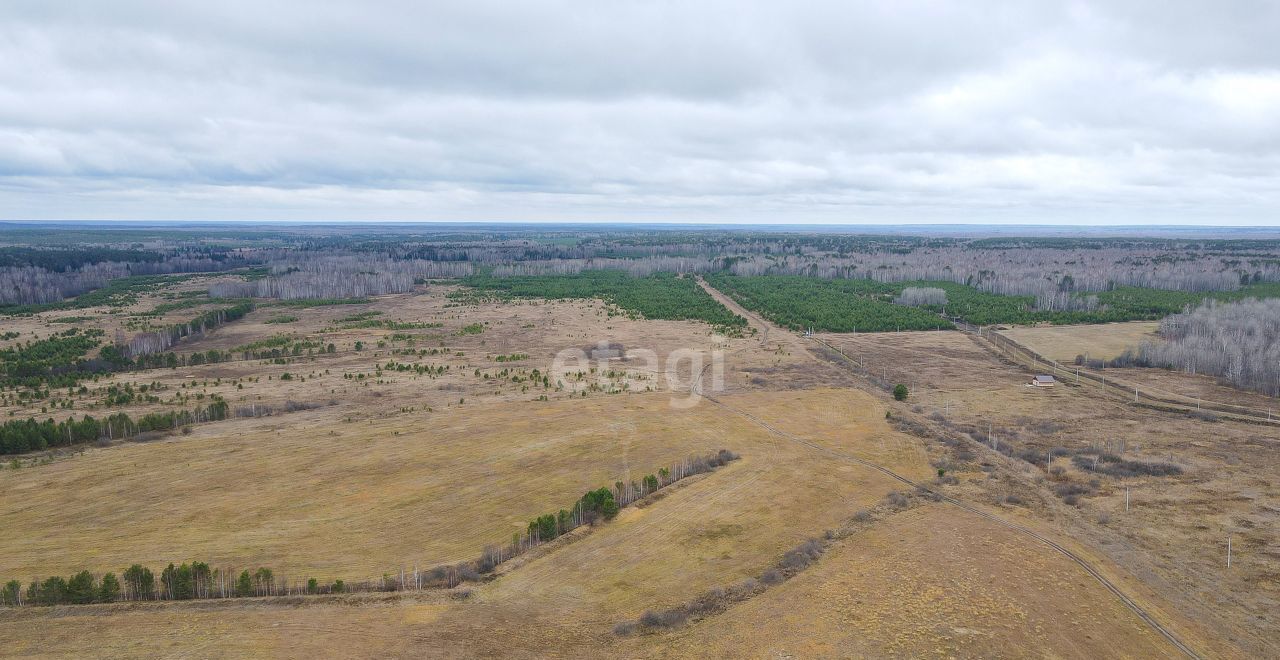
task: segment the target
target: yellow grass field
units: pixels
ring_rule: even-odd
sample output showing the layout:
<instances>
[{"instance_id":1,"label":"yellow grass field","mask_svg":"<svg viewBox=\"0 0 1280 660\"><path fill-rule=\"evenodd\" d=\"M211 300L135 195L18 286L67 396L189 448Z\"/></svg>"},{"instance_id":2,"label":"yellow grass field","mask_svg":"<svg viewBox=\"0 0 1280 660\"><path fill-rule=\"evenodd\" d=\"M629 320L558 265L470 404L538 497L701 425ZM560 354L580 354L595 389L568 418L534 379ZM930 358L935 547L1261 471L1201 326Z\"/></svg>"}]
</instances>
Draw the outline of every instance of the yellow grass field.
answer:
<instances>
[{"instance_id":1,"label":"yellow grass field","mask_svg":"<svg viewBox=\"0 0 1280 660\"><path fill-rule=\"evenodd\" d=\"M935 503L898 514L840 544L818 566L715 619L664 638L660 656L687 657L684 649L700 649L713 657L991 657L1008 655L1037 656L1037 650L1053 649L1053 655L1081 657L1167 657L1178 652L1076 566L1060 556L1044 554L1036 544L976 516Z\"/></svg>"},{"instance_id":2,"label":"yellow grass field","mask_svg":"<svg viewBox=\"0 0 1280 660\"><path fill-rule=\"evenodd\" d=\"M61 617L56 631L36 641L23 634L36 610L0 619L0 644L18 655L105 653L118 656L279 657L340 653L349 657L541 656L554 647L558 656L593 657L605 646L629 656L690 657L804 655L904 655L994 652L1045 634L1068 655L1087 656L1106 647L1137 655L1167 651L1095 582L1061 558L1048 557L1029 540L936 504L899 514L870 530L841 541L815 569L726 613L674 633L617 638L612 624L636 618L644 610L676 606L699 592L757 575L794 544L840 525L896 487L886 476L753 428L733 411L705 403L692 411L671 413L655 394L598 403L579 425L585 443L565 445L492 415L493 438L506 438L528 467L561 465L541 452L577 446L576 464L593 460L590 445L620 446L598 434L603 428L638 445L649 434L693 435L692 446L736 446L743 459L677 489L648 507L626 510L613 522L513 569L460 601L429 593L389 599L378 597L306 600L292 606L264 601L157 606L150 604L84 608ZM733 394L721 399L803 439L882 464L921 480L931 471L920 441L897 433L884 422L883 404L855 389ZM407 515L378 528L371 520L358 534L323 532L326 548L294 537L289 561L326 557L349 570L368 570L371 561L393 561L406 551L400 536L426 537ZM364 507L403 509L411 485L438 480L404 448L385 463L382 477L360 470ZM522 505L477 490L471 505L452 500L454 507L490 512ZM252 545L233 534L210 539L210 553L242 551ZM464 470L475 470L471 452L449 451ZM455 440L461 447L485 449L499 440ZM627 428L641 417L660 417L664 426ZM343 502L322 497L315 505L342 512ZM56 464L79 470L96 456ZM456 524L464 538L480 517ZM530 485L530 500L554 490ZM541 417L542 425L569 422L567 418ZM189 438L148 448L181 447ZM1078 628L1089 628L1088 638L1072 639ZM271 543L264 559L285 548ZM162 525L166 515L147 522Z\"/></svg>"},{"instance_id":3,"label":"yellow grass field","mask_svg":"<svg viewBox=\"0 0 1280 660\"><path fill-rule=\"evenodd\" d=\"M1073 362L1078 355L1086 355L1091 359L1109 360L1118 356L1127 348L1136 348L1142 341L1159 341L1159 337L1155 334L1159 324L1155 322L1123 322L1107 324L1027 327L1016 327L1001 333L1048 358L1064 364Z\"/></svg>"},{"instance_id":4,"label":"yellow grass field","mask_svg":"<svg viewBox=\"0 0 1280 660\"><path fill-rule=\"evenodd\" d=\"M325 575L358 577L392 570L408 562L473 557L483 543L504 538L535 514L567 503L587 488L643 465L645 470L696 450L730 446L744 458L675 490L648 508L624 510L618 519L559 551L535 559L478 590L465 607L440 614L454 633L474 618L518 621L523 645L563 636L566 621L575 622L591 640L649 607L676 605L693 592L760 573L787 548L837 525L861 508L872 505L895 487L885 475L835 461L804 446L769 435L734 412L706 403L684 412L670 409L665 396L653 394L542 406L544 410L474 408L437 422L439 432L414 431L405 419L325 436L317 424L291 440L265 432L256 440L195 437L144 446L113 448L23 472L45 475L42 482L68 497L28 511L4 499L5 526L46 524L63 531L126 506L140 516L133 534L119 532L126 521L115 517L68 534L11 536L27 540L4 548L5 574L28 572L39 566L116 568L136 558L153 564L197 556L238 566L264 564ZM826 443L922 477L930 470L917 443L887 428L880 403L855 389L729 395L724 400ZM148 484L155 470L182 470L203 476L175 480L180 490L167 498ZM203 494L207 513L187 516L178 503ZM232 473L211 469L230 454L250 470ZM0 641L16 642L21 630L0 625ZM500 474L515 488L493 488L492 475ZM85 617L91 627L114 619ZM498 636L470 644L500 644ZM807 429L810 414L823 421ZM486 432L472 431L479 418ZM150 611L123 617L150 618ZM272 482L281 471L292 478ZM151 451L146 462L135 451Z\"/></svg>"},{"instance_id":5,"label":"yellow grass field","mask_svg":"<svg viewBox=\"0 0 1280 660\"><path fill-rule=\"evenodd\" d=\"M1012 451L1042 456L1053 447L1073 450L1120 442L1127 460L1175 464L1181 476L1113 478L1085 472L1068 460L1054 461L1068 479L1086 485L1096 481L1098 491L1075 506L1063 506L1042 464L1038 467L973 447L978 459L1010 468L1005 478L961 483L964 498L1000 506L1002 497L1010 493L1032 501L1030 509L1102 552L1134 574L1147 576L1141 584L1158 590L1162 599L1213 632L1202 636L1213 655L1247 657L1272 652L1270 610L1280 597L1275 567L1280 492L1272 477L1280 467L1280 429L1225 421L1207 422L1189 415L1130 406L1087 382L1043 389L1025 386L1029 373L1000 360L980 341L957 332L821 336L856 360L862 359L868 372L912 385L907 408L987 444L991 438ZM1183 377L1163 370L1112 370L1130 378L1141 371L1145 382L1172 389ZM1207 400L1230 401L1248 397L1200 377L1198 390ZM1235 536L1237 552L1230 572L1224 566L1226 529ZM1018 485L1017 475L1025 475L1026 483ZM1126 489L1132 503L1125 509ZM1004 509L1022 510L1025 504Z\"/></svg>"},{"instance_id":6,"label":"yellow grass field","mask_svg":"<svg viewBox=\"0 0 1280 660\"><path fill-rule=\"evenodd\" d=\"M671 408L665 393L571 401L466 406L439 413L409 413L382 420L347 424L324 412L293 413L286 429L278 417L201 426L193 434L148 444L125 444L26 470L0 472L0 524L7 530L31 530L0 537L0 575L34 576L83 569L118 570L134 562L152 565L199 558L216 566L272 566L290 576L351 579L380 576L383 572L473 558L485 544L506 541L536 515L570 505L585 490L643 476L688 455L727 447L744 455L743 465L769 464L784 447L742 418L707 403L685 410ZM867 454L910 457L896 440L880 448L889 432L882 422L867 428L875 403L857 391L769 395L800 400L785 407L794 415L809 406L823 409L822 417L844 412L827 432L845 441L866 445Z\"/></svg>"},{"instance_id":7,"label":"yellow grass field","mask_svg":"<svg viewBox=\"0 0 1280 660\"><path fill-rule=\"evenodd\" d=\"M18 657L600 657L671 657L1170 656L1174 649L1085 570L1028 536L917 493L913 505L832 541L823 558L788 581L684 627L619 636L613 626L764 573L798 544L837 529L906 485L854 459L869 461L1068 544L1193 645L1216 658L1266 655L1274 543L1274 430L1129 408L1086 387L1028 388L1027 374L960 332L819 335L859 365L858 369L815 342L752 320L758 333L735 339L716 337L702 324L611 317L599 301L452 304L447 287L431 286L354 305L285 310L296 322L266 324L283 310L268 306L181 348L185 351L230 348L282 333L336 344L336 353L123 373L102 379L50 417L109 412L97 404L108 384L159 383L163 402L131 403L128 413L173 409L171 397L224 396L234 407L318 403L318 409L192 425L187 433L24 459L18 469L0 469L0 580L32 578L197 560L235 571L265 566L292 580L356 581L475 558L486 544L507 542L535 516L570 506L585 490L641 477L684 457L725 447L742 459L679 484L606 524L578 532L501 566L496 577L449 591L0 609L0 650ZM682 348L724 351L724 391L689 408L671 404L687 396L688 370L673 385L635 359L609 365L626 376L532 388L531 369L547 370L557 352L604 340L666 356ZM1084 447L1101 439L1126 441L1126 459L1177 462L1183 474L1174 477L1096 478L1064 458L1065 473L1053 477L1008 451ZM1154 324L1017 329L1018 339L1061 359L1126 346ZM413 343L383 327L330 330L341 319L364 311L395 321L440 324L408 331ZM1229 527L1239 541L1236 573L1222 573L1215 541ZM1058 479L1098 482L1080 503L1070 506L1053 493ZM450 366L442 377L392 371L391 361ZM859 373L910 386L909 399L899 403ZM16 415L41 415L42 401L6 407ZM25 333L60 329L36 318L22 320ZM1133 511L1122 510L1125 488L1133 490ZM439 354L407 356L409 349L440 348ZM1007 452L984 448L992 436Z\"/></svg>"}]
</instances>

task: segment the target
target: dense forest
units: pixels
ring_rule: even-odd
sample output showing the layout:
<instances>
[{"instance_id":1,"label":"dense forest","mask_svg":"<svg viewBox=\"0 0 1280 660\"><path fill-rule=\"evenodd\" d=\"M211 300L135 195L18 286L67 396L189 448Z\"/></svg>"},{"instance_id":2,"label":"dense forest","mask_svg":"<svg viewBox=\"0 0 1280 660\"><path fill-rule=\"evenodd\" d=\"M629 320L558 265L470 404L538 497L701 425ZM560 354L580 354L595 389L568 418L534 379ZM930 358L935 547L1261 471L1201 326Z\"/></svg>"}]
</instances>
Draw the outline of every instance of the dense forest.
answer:
<instances>
[{"instance_id":1,"label":"dense forest","mask_svg":"<svg viewBox=\"0 0 1280 660\"><path fill-rule=\"evenodd\" d=\"M602 299L633 316L651 319L703 321L725 331L737 332L746 326L746 320L730 312L703 290L692 278L663 273L641 277L633 277L619 270L580 271L573 275L513 276L502 277L487 273L479 273L463 279L463 283L474 289L501 297L559 299Z\"/></svg>"},{"instance_id":2,"label":"dense forest","mask_svg":"<svg viewBox=\"0 0 1280 660\"><path fill-rule=\"evenodd\" d=\"M1145 342L1135 350L1128 351L1112 363L1121 366L1131 364L1169 368L1192 374L1206 374L1218 377L1238 388L1253 390L1272 396L1280 396L1280 299L1248 300L1226 303L1210 301L1196 308L1165 318L1160 325L1160 335L1164 342Z\"/></svg>"},{"instance_id":3,"label":"dense forest","mask_svg":"<svg viewBox=\"0 0 1280 660\"><path fill-rule=\"evenodd\" d=\"M1123 287L1091 295L1074 310L1041 310L1033 296L1002 295L947 281L880 282L866 279L824 279L812 277L775 275L746 277L718 273L709 275L707 280L746 306L780 324L794 329L811 328L833 332L940 329L951 325L938 322L941 314L976 325L1055 323L1060 324L1099 323L1139 320L1157 320L1206 300L1236 300L1248 297L1280 297L1280 283L1249 284L1235 291L1191 292ZM897 305L910 305L912 309L901 308Z\"/></svg>"},{"instance_id":4,"label":"dense forest","mask_svg":"<svg viewBox=\"0 0 1280 660\"><path fill-rule=\"evenodd\" d=\"M883 285L867 280L826 280L796 276L739 277L721 274L708 275L709 282L747 308L758 312L777 324L796 330L811 328L822 331L841 332L875 332L905 330L935 330L953 328L951 322L928 310L898 305L886 299Z\"/></svg>"},{"instance_id":5,"label":"dense forest","mask_svg":"<svg viewBox=\"0 0 1280 660\"><path fill-rule=\"evenodd\" d=\"M51 271L64 272L88 265L106 262L135 263L159 262L165 258L161 252L132 249L118 249L106 247L90 247L75 249L41 249L29 247L0 247L0 268L33 267Z\"/></svg>"}]
</instances>

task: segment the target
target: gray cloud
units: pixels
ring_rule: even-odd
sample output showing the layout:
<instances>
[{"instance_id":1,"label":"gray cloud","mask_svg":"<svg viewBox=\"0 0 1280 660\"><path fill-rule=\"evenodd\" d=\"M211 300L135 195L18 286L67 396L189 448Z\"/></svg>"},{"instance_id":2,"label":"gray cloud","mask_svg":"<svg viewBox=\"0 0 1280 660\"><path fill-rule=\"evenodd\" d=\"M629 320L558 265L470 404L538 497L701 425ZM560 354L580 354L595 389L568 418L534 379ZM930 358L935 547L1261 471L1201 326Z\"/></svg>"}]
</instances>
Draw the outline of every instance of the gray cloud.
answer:
<instances>
[{"instance_id":1,"label":"gray cloud","mask_svg":"<svg viewBox=\"0 0 1280 660\"><path fill-rule=\"evenodd\" d=\"M0 217L29 218L636 220L866 222L1075 222L1280 224L1280 9L1268 2L1179 3L673 2L262 3L18 2L0 10Z\"/></svg>"}]
</instances>

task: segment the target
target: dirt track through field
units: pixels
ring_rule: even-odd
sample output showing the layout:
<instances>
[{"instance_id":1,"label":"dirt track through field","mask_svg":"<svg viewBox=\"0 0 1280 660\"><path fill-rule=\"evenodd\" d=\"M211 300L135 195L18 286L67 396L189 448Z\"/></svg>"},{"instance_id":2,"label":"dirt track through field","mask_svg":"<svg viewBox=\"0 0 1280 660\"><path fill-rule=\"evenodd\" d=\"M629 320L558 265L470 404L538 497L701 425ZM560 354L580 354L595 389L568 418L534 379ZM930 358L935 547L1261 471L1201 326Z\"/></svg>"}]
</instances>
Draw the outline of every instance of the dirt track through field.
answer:
<instances>
[{"instance_id":1,"label":"dirt track through field","mask_svg":"<svg viewBox=\"0 0 1280 660\"><path fill-rule=\"evenodd\" d=\"M1082 557L1055 541L1027 527L1004 519L965 502L938 492L925 485L898 474L886 467L809 441L777 428L748 412L729 405L702 391L702 376L710 368L709 364L693 385L694 391L714 404L744 417L777 437L806 446L822 453L878 471L899 482L929 494L947 503L984 518L1038 541L1078 565L1119 599L1123 604L1180 651L1192 658L1202 657L1172 631L1164 626L1095 567ZM700 278L698 282L706 291L732 311L744 317L766 337L771 334L780 342L788 338L808 354L812 356L803 342L790 333L771 325L761 317L747 310ZM841 352L820 339L811 338L848 361L852 361Z\"/></svg>"}]
</instances>

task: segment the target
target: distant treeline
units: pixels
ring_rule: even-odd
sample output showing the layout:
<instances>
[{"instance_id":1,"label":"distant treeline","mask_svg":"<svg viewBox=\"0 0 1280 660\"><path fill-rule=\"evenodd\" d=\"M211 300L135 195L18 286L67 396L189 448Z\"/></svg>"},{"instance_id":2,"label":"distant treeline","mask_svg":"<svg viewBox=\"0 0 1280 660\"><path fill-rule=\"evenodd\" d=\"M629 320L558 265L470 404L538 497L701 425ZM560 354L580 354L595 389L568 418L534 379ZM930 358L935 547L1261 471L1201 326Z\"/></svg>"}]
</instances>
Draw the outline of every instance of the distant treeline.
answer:
<instances>
[{"instance_id":1,"label":"distant treeline","mask_svg":"<svg viewBox=\"0 0 1280 660\"><path fill-rule=\"evenodd\" d=\"M219 326L242 318L256 308L252 302L242 302L224 308L203 312L188 322L173 324L159 331L142 333L130 339L122 351L111 354L113 358L118 355L123 359L119 364L124 364L129 359L150 355L167 350L186 337L199 336ZM106 358L107 349L103 351Z\"/></svg>"},{"instance_id":2,"label":"distant treeline","mask_svg":"<svg viewBox=\"0 0 1280 660\"><path fill-rule=\"evenodd\" d=\"M739 458L736 453L723 449L711 454L687 458L631 484L617 482L613 488L604 487L587 492L569 509L541 516L531 521L525 534L516 534L509 545L488 545L480 558L468 562L384 575L379 579L348 583L341 580L322 583L315 578L294 581L278 576L269 568L259 568L254 572L212 568L208 563L170 564L156 577L152 570L135 563L118 577L113 572L98 576L85 570L66 578L56 576L34 580L24 589L19 580L10 580L0 590L0 607L38 606L148 600L180 600L412 590L455 587L464 582L480 580L501 563L583 525L592 525L613 519L621 508L684 478L712 470Z\"/></svg>"},{"instance_id":3,"label":"distant treeline","mask_svg":"<svg viewBox=\"0 0 1280 660\"><path fill-rule=\"evenodd\" d=\"M213 272L256 265L260 270L242 282L219 283L212 291L218 296L296 299L376 295L411 291L414 285L436 278L460 278L486 269L496 275L565 275L607 269L633 275L727 271L736 275L797 275L830 279L862 279L883 282L943 281L970 286L981 292L1032 298L1038 311L1080 311L1091 295L1125 287L1196 292L1231 292L1250 284L1280 281L1279 242L1272 240L1005 237L978 239L936 236L698 230L500 231L487 228L482 231L403 231L386 229L362 236L321 236L307 231L226 233L211 229L147 231L149 246L184 244L178 247L138 249L129 232L91 232L76 230L10 231L9 237L63 245L58 249L19 247L0 249L0 305L30 303L29 313L43 305L68 303L67 298L106 287L117 278L169 272ZM222 236L226 244L198 244L199 236ZM89 298L74 301L78 307L94 302Z\"/></svg>"},{"instance_id":4,"label":"distant treeline","mask_svg":"<svg viewBox=\"0 0 1280 660\"><path fill-rule=\"evenodd\" d=\"M91 247L72 249L40 249L28 247L0 247L0 268L25 267L34 267L52 271L65 271L96 263L107 262L159 262L165 257L161 253L154 251L100 247Z\"/></svg>"},{"instance_id":5,"label":"distant treeline","mask_svg":"<svg viewBox=\"0 0 1280 660\"><path fill-rule=\"evenodd\" d=\"M185 251L153 261L149 252L138 253L142 261L84 261L89 258L84 253L63 255L51 250L48 255L15 256L14 260L52 260L53 269L31 265L0 266L0 314L29 314L59 309L83 308L105 304L115 306L126 304L136 299L137 288L158 280L164 282L166 274L216 272L243 267L248 264L242 255L222 252ZM125 256L133 251L122 251L119 256ZM80 265L70 266L78 260Z\"/></svg>"},{"instance_id":6,"label":"distant treeline","mask_svg":"<svg viewBox=\"0 0 1280 660\"><path fill-rule=\"evenodd\" d=\"M829 279L799 275L738 276L712 272L706 280L745 306L784 326L795 329L810 328L835 332L864 332L937 329L951 326L941 315L978 325L1051 323L1060 324L1099 323L1138 320L1156 320L1182 311L1188 306L1208 300L1232 301L1250 297L1280 297L1280 284L1273 282L1248 283L1237 290L1197 292L1128 287L1087 294L1073 290L1069 277L1064 279L1051 304L1041 296L999 294L949 281L915 281L883 282L870 279ZM923 298L919 291L932 292Z\"/></svg>"},{"instance_id":7,"label":"distant treeline","mask_svg":"<svg viewBox=\"0 0 1280 660\"><path fill-rule=\"evenodd\" d=\"M41 421L31 418L24 420L10 420L0 425L0 455L18 454L55 448L68 447L104 439L121 439L130 438L146 432L171 430L193 423L224 420L228 417L229 405L215 395L215 400L207 406L187 410L151 413L135 419L124 413L117 413L100 420L87 415L80 420L69 419L59 422L49 419Z\"/></svg>"}]
</instances>

